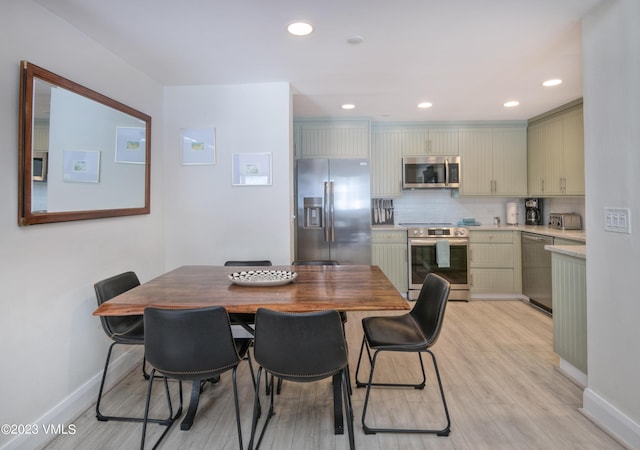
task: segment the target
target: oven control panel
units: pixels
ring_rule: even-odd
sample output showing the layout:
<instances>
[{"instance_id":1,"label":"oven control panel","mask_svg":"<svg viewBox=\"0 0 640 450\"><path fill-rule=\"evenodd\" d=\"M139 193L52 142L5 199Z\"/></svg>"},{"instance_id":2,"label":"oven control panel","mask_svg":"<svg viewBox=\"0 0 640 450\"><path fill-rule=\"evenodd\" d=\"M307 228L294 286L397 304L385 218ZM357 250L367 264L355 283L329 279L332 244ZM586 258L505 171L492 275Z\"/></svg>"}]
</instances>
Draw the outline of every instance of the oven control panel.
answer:
<instances>
[{"instance_id":1,"label":"oven control panel","mask_svg":"<svg viewBox=\"0 0 640 450\"><path fill-rule=\"evenodd\" d=\"M463 227L448 227L446 228L413 228L408 230L408 236L411 237L466 237L468 234L468 229Z\"/></svg>"}]
</instances>

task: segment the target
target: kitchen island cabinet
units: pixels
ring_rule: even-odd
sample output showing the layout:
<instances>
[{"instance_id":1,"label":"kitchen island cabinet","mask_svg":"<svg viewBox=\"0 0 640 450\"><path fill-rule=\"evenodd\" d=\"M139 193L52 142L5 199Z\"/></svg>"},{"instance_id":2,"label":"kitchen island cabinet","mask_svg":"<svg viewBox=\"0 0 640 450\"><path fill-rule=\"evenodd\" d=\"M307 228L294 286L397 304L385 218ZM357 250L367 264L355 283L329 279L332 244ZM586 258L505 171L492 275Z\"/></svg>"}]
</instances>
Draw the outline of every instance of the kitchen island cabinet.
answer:
<instances>
[{"instance_id":1,"label":"kitchen island cabinet","mask_svg":"<svg viewBox=\"0 0 640 450\"><path fill-rule=\"evenodd\" d=\"M461 180L460 195L505 196L527 196L527 141L526 126L521 126L494 128L462 128L460 132Z\"/></svg>"},{"instance_id":2,"label":"kitchen island cabinet","mask_svg":"<svg viewBox=\"0 0 640 450\"><path fill-rule=\"evenodd\" d=\"M398 291L405 295L408 291L408 274L407 263L408 259L407 250L407 233L406 229L394 229L390 227L377 230L373 229L371 234L372 250L372 264L379 266L394 285Z\"/></svg>"},{"instance_id":3,"label":"kitchen island cabinet","mask_svg":"<svg viewBox=\"0 0 640 450\"><path fill-rule=\"evenodd\" d=\"M545 246L545 249L552 252L552 284L553 306L553 344L554 352L560 356L560 369L569 376L583 385L587 385L587 314L586 291L586 246L570 245L554 245Z\"/></svg>"},{"instance_id":4,"label":"kitchen island cabinet","mask_svg":"<svg viewBox=\"0 0 640 450\"><path fill-rule=\"evenodd\" d=\"M478 230L472 229L469 234L471 285L471 296L482 297L490 294L493 299L496 293L515 298L520 298L522 288L520 230Z\"/></svg>"}]
</instances>

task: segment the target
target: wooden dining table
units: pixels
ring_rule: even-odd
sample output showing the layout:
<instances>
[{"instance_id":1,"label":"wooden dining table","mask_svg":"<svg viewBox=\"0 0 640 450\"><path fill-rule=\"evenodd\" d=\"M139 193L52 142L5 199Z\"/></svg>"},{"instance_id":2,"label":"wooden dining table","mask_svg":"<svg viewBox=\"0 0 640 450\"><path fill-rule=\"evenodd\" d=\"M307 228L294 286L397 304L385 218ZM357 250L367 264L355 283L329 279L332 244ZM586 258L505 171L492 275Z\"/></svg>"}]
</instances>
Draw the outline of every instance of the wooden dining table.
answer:
<instances>
[{"instance_id":1,"label":"wooden dining table","mask_svg":"<svg viewBox=\"0 0 640 450\"><path fill-rule=\"evenodd\" d=\"M370 265L241 267L217 266L192 266L179 267L115 297L99 306L92 314L100 316L142 315L147 307L183 309L224 306L230 315L254 313L260 308L289 312L310 312L332 309L342 312L356 311L409 310L410 305L389 280L378 266ZM234 284L229 278L229 274L250 270L269 270L294 271L297 277L288 284L262 286L250 286ZM339 377L334 377L334 414L336 435L344 433ZM190 428L197 408L201 384L194 381L189 409L181 425L182 430ZM245 323L245 328L251 332L252 328Z\"/></svg>"}]
</instances>

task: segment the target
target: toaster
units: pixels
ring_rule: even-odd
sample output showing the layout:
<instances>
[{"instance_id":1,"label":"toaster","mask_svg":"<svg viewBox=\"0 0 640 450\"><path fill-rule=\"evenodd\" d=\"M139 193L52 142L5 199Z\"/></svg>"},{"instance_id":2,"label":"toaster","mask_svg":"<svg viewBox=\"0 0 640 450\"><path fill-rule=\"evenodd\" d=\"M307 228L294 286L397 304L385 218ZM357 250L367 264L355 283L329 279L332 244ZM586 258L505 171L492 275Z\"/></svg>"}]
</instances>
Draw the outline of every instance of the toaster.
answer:
<instances>
[{"instance_id":1,"label":"toaster","mask_svg":"<svg viewBox=\"0 0 640 450\"><path fill-rule=\"evenodd\" d=\"M582 230L581 221L581 216L576 213L550 213L549 218L548 224L550 228L565 230Z\"/></svg>"}]
</instances>

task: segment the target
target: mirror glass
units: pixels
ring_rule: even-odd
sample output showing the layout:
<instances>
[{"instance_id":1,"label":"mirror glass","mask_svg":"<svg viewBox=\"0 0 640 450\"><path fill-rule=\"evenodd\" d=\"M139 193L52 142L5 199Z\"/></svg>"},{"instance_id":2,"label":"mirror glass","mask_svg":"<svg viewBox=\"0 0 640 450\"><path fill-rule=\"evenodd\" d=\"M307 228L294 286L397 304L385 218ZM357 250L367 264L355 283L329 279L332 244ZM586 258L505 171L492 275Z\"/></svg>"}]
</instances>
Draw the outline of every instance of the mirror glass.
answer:
<instances>
[{"instance_id":1,"label":"mirror glass","mask_svg":"<svg viewBox=\"0 0 640 450\"><path fill-rule=\"evenodd\" d=\"M21 82L20 141L20 211L19 224L24 225L149 213L150 147L151 117L105 96L27 62L22 62Z\"/></svg>"}]
</instances>

